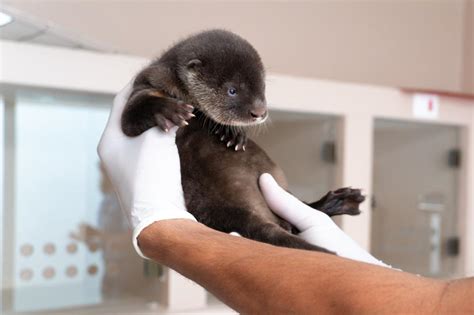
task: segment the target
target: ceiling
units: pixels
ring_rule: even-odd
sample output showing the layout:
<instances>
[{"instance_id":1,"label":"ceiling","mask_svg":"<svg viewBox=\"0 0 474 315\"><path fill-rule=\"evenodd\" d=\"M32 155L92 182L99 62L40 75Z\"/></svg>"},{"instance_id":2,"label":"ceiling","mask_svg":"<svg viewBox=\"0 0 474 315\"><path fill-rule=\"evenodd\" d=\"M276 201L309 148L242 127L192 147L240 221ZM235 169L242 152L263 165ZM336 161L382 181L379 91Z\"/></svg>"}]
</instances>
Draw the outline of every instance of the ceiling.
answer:
<instances>
[{"instance_id":1,"label":"ceiling","mask_svg":"<svg viewBox=\"0 0 474 315\"><path fill-rule=\"evenodd\" d=\"M294 75L384 85L446 90L457 92L463 91L463 84L466 37L466 0L394 1L387 0L295 1L210 1L200 0L178 1L124 0L3 0L3 7L17 10L21 15L48 25L76 46L84 46L91 49L150 57L155 56L181 38L197 31L212 28L223 28L234 31L247 39L256 47L269 71ZM36 41L51 42L55 40L38 37Z\"/></svg>"},{"instance_id":2,"label":"ceiling","mask_svg":"<svg viewBox=\"0 0 474 315\"><path fill-rule=\"evenodd\" d=\"M0 39L7 40L25 42L37 44L57 46L75 49L84 49L97 51L106 50L99 46L81 39L77 38L77 36L67 34L61 27L49 22L45 22L30 16L26 15L22 12L13 8L2 8L2 12L7 14L12 17L12 21L0 28Z\"/></svg>"}]
</instances>

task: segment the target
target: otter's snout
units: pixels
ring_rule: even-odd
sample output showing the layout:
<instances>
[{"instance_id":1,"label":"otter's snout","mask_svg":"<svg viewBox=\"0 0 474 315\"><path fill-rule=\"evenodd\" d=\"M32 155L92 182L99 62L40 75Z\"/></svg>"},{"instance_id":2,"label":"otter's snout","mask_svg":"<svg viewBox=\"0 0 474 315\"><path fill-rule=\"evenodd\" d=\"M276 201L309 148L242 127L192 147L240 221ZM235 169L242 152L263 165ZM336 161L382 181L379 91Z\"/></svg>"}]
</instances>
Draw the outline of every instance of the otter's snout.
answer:
<instances>
[{"instance_id":1,"label":"otter's snout","mask_svg":"<svg viewBox=\"0 0 474 315\"><path fill-rule=\"evenodd\" d=\"M248 112L252 120L257 122L261 121L265 119L267 115L267 107L265 103L266 102L256 102L258 103L254 103L254 104L252 107Z\"/></svg>"}]
</instances>

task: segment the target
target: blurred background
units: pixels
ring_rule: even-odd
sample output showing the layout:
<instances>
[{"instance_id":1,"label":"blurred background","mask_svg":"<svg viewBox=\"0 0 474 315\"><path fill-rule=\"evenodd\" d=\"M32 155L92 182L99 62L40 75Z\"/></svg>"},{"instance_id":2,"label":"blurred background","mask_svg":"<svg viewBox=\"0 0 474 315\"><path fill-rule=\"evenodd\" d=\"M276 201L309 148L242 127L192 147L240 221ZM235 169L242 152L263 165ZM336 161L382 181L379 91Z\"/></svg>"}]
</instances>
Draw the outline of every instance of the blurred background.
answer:
<instances>
[{"instance_id":1,"label":"blurred background","mask_svg":"<svg viewBox=\"0 0 474 315\"><path fill-rule=\"evenodd\" d=\"M474 51L474 0L217 1L67 0L1 0L0 6L0 170L3 180L0 184L1 312L7 314L55 314L232 313L229 309L201 288L173 271L138 257L132 248L129 227L98 161L96 147L108 117L114 95L152 58L189 34L212 28L224 28L243 36L259 51L268 73L267 98L271 112L271 121L264 132L253 137L285 171L292 191L304 201L316 201L329 190L344 186L362 187L367 197L361 216L335 218L336 222L361 245L386 262L406 271L436 278L451 278L474 275Z\"/></svg>"}]
</instances>

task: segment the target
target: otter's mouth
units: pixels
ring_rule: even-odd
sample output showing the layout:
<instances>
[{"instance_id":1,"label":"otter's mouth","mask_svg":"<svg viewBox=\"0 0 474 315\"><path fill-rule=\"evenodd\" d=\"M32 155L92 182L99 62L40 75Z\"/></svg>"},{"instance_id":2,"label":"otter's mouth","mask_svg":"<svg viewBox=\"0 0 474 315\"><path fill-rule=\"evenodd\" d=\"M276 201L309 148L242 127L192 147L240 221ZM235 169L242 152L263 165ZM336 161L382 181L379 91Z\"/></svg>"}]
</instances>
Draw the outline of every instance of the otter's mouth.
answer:
<instances>
[{"instance_id":1,"label":"otter's mouth","mask_svg":"<svg viewBox=\"0 0 474 315\"><path fill-rule=\"evenodd\" d=\"M251 116L251 118L247 118L231 120L224 123L225 125L234 126L244 127L249 126L254 126L259 125L265 122L268 118L269 116L267 111L263 116L255 117Z\"/></svg>"},{"instance_id":2,"label":"otter's mouth","mask_svg":"<svg viewBox=\"0 0 474 315\"><path fill-rule=\"evenodd\" d=\"M251 108L252 109L247 110L245 114L240 113L232 118L235 119L228 119L226 125L246 127L247 126L253 126L261 124L265 122L269 116L268 111L266 105L261 103L258 103Z\"/></svg>"},{"instance_id":3,"label":"otter's mouth","mask_svg":"<svg viewBox=\"0 0 474 315\"><path fill-rule=\"evenodd\" d=\"M235 111L231 109L224 111L218 107L213 107L199 106L200 108L195 111L200 111L206 116L216 123L221 125L239 127L250 127L262 124L268 119L269 115L268 111L266 106L253 107L243 112L241 111Z\"/></svg>"}]
</instances>

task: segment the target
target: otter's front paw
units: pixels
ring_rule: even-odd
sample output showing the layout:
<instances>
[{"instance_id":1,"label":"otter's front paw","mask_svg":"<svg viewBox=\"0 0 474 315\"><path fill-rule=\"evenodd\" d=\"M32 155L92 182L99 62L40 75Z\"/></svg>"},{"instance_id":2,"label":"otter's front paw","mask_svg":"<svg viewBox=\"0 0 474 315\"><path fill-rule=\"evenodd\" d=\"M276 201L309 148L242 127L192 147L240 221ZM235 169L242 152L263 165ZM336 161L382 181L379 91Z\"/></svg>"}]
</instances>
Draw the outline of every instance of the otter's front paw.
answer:
<instances>
[{"instance_id":1,"label":"otter's front paw","mask_svg":"<svg viewBox=\"0 0 474 315\"><path fill-rule=\"evenodd\" d=\"M164 131L168 131L171 126L170 122L180 127L188 125L188 120L195 116L193 113L194 107L181 101L171 98L167 98L165 103L161 106L159 111L154 114L155 119L158 127Z\"/></svg>"},{"instance_id":2,"label":"otter's front paw","mask_svg":"<svg viewBox=\"0 0 474 315\"><path fill-rule=\"evenodd\" d=\"M220 129L215 132L215 133L219 138L227 147L232 148L236 151L242 150L245 151L247 142L247 137L245 133L236 131L232 131L226 128L224 129Z\"/></svg>"},{"instance_id":3,"label":"otter's front paw","mask_svg":"<svg viewBox=\"0 0 474 315\"><path fill-rule=\"evenodd\" d=\"M322 198L320 200L309 205L314 208L323 212L331 216L344 214L355 215L360 214L359 205L361 203L366 199L361 193L361 189L353 189L349 187L345 188L341 188L334 191L329 192Z\"/></svg>"}]
</instances>

